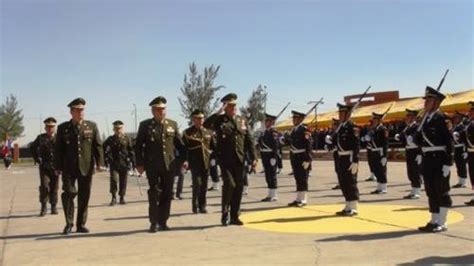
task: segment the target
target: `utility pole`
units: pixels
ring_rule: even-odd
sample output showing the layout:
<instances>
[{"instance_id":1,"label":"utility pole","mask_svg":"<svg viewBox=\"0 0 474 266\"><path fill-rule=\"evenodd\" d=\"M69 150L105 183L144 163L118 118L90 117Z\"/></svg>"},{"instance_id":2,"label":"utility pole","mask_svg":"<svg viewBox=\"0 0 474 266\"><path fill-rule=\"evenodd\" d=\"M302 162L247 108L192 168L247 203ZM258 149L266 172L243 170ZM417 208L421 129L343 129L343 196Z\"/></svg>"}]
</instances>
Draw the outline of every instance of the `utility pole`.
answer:
<instances>
[{"instance_id":1,"label":"utility pole","mask_svg":"<svg viewBox=\"0 0 474 266\"><path fill-rule=\"evenodd\" d=\"M315 130L317 130L317 113L318 107L320 104L324 104L322 97L320 100L316 101L310 101L306 104L314 104L316 106L314 110L315 112L314 122L315 124Z\"/></svg>"},{"instance_id":2,"label":"utility pole","mask_svg":"<svg viewBox=\"0 0 474 266\"><path fill-rule=\"evenodd\" d=\"M137 109L136 104L133 104L134 108L134 113L133 111L134 116L135 130L136 133L138 129L137 128Z\"/></svg>"}]
</instances>

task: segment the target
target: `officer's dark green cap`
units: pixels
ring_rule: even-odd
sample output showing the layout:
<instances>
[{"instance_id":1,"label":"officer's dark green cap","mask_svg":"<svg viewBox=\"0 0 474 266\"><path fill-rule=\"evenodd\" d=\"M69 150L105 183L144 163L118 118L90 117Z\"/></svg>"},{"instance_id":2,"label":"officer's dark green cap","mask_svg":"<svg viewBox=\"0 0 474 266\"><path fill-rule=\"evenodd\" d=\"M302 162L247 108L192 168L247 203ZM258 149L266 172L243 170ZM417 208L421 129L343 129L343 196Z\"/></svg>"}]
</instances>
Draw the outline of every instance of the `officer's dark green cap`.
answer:
<instances>
[{"instance_id":1,"label":"officer's dark green cap","mask_svg":"<svg viewBox=\"0 0 474 266\"><path fill-rule=\"evenodd\" d=\"M298 117L305 118L306 116L306 114L293 110L290 112L292 113L292 117Z\"/></svg>"},{"instance_id":2,"label":"officer's dark green cap","mask_svg":"<svg viewBox=\"0 0 474 266\"><path fill-rule=\"evenodd\" d=\"M420 111L406 108L405 110L408 115L410 115L417 116L419 112Z\"/></svg>"},{"instance_id":3,"label":"officer's dark green cap","mask_svg":"<svg viewBox=\"0 0 474 266\"><path fill-rule=\"evenodd\" d=\"M80 97L73 100L67 105L69 108L80 109L84 109L86 102L83 98Z\"/></svg>"},{"instance_id":4,"label":"officer's dark green cap","mask_svg":"<svg viewBox=\"0 0 474 266\"><path fill-rule=\"evenodd\" d=\"M122 121L118 120L117 120L112 123L115 129L116 128L122 128L124 124Z\"/></svg>"},{"instance_id":5,"label":"officer's dark green cap","mask_svg":"<svg viewBox=\"0 0 474 266\"><path fill-rule=\"evenodd\" d=\"M339 112L343 111L348 112L352 109L352 106L350 105L346 105L338 103L337 105Z\"/></svg>"},{"instance_id":6,"label":"officer's dark green cap","mask_svg":"<svg viewBox=\"0 0 474 266\"><path fill-rule=\"evenodd\" d=\"M275 120L278 118L276 116L268 114L269 113L265 113L265 120Z\"/></svg>"},{"instance_id":7,"label":"officer's dark green cap","mask_svg":"<svg viewBox=\"0 0 474 266\"><path fill-rule=\"evenodd\" d=\"M149 103L149 106L154 107L161 108L165 108L167 103L167 102L166 98L162 97L163 96L158 96Z\"/></svg>"},{"instance_id":8,"label":"officer's dark green cap","mask_svg":"<svg viewBox=\"0 0 474 266\"><path fill-rule=\"evenodd\" d=\"M57 122L55 118L51 117L49 117L47 118L42 122L47 126L55 126Z\"/></svg>"},{"instance_id":9,"label":"officer's dark green cap","mask_svg":"<svg viewBox=\"0 0 474 266\"><path fill-rule=\"evenodd\" d=\"M199 109L195 109L191 114L191 117L202 118L206 117L205 116L203 111Z\"/></svg>"},{"instance_id":10,"label":"officer's dark green cap","mask_svg":"<svg viewBox=\"0 0 474 266\"><path fill-rule=\"evenodd\" d=\"M222 104L223 103L230 104L237 104L237 98L238 98L236 94L234 93L230 93L226 95L221 99Z\"/></svg>"},{"instance_id":11,"label":"officer's dark green cap","mask_svg":"<svg viewBox=\"0 0 474 266\"><path fill-rule=\"evenodd\" d=\"M440 100L441 101L445 99L446 97L446 96L437 90L432 88L433 87L427 86L425 90L425 97L424 95L423 99L431 98L435 98Z\"/></svg>"}]
</instances>

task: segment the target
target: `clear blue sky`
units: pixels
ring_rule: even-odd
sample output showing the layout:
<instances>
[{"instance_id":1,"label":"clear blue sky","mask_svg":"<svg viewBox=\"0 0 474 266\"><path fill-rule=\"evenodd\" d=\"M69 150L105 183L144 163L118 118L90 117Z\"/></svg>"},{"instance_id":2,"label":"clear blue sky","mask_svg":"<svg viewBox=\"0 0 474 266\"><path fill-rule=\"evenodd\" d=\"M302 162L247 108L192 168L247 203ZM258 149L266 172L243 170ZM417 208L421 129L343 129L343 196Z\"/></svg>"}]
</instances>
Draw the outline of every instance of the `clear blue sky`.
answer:
<instances>
[{"instance_id":1,"label":"clear blue sky","mask_svg":"<svg viewBox=\"0 0 474 266\"><path fill-rule=\"evenodd\" d=\"M138 106L139 121L149 117L148 102L157 95L165 95L169 100L169 117L185 123L177 99L184 75L190 62L194 61L201 67L211 64L222 65L217 84L226 86L219 96L232 91L238 93L243 103L258 84L266 84L269 92L268 110L275 113L288 101L292 102L291 109L307 110L307 100L325 96L326 103L321 110L332 110L343 95L358 93L371 84L374 91L398 89L403 97L421 95L426 84L436 86L445 69L451 69L444 90L453 92L473 88L473 0L418 1L409 0L389 1L147 1L125 0L1 0L1 94L2 98L11 93L17 96L25 114L26 135L19 143L31 141L41 128L39 117L56 116L62 121L69 119L66 104L75 97L82 96L88 101L88 118L96 121L107 134L107 123L119 118L133 128L131 111L135 102Z\"/></svg>"}]
</instances>

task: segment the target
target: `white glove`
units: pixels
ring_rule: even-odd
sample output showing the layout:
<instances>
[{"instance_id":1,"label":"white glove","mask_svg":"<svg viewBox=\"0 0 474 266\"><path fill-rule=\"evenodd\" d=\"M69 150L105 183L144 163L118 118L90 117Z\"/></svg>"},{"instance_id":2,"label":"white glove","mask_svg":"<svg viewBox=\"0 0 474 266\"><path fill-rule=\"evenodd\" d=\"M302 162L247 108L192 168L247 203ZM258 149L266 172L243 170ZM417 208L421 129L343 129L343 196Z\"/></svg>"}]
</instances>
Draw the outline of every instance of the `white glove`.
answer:
<instances>
[{"instance_id":1,"label":"white glove","mask_svg":"<svg viewBox=\"0 0 474 266\"><path fill-rule=\"evenodd\" d=\"M458 133L457 131L453 133L453 137L455 141L459 141L460 137L459 131Z\"/></svg>"},{"instance_id":2,"label":"white glove","mask_svg":"<svg viewBox=\"0 0 474 266\"><path fill-rule=\"evenodd\" d=\"M350 172L351 170L351 174L353 175L357 174L358 170L358 163L353 162L348 169Z\"/></svg>"},{"instance_id":3,"label":"white glove","mask_svg":"<svg viewBox=\"0 0 474 266\"><path fill-rule=\"evenodd\" d=\"M215 166L216 164L216 160L215 159L211 159L210 164L212 165L210 166Z\"/></svg>"},{"instance_id":4,"label":"white glove","mask_svg":"<svg viewBox=\"0 0 474 266\"><path fill-rule=\"evenodd\" d=\"M400 141L400 134L397 133L394 137L394 138L396 141Z\"/></svg>"},{"instance_id":5,"label":"white glove","mask_svg":"<svg viewBox=\"0 0 474 266\"><path fill-rule=\"evenodd\" d=\"M311 163L306 161L302 163L303 168L306 170L309 168L310 164Z\"/></svg>"},{"instance_id":6,"label":"white glove","mask_svg":"<svg viewBox=\"0 0 474 266\"><path fill-rule=\"evenodd\" d=\"M275 166L276 164L276 159L275 158L271 158L270 161L271 166Z\"/></svg>"},{"instance_id":7,"label":"white glove","mask_svg":"<svg viewBox=\"0 0 474 266\"><path fill-rule=\"evenodd\" d=\"M329 151L329 149L328 145L324 145L324 150Z\"/></svg>"},{"instance_id":8,"label":"white glove","mask_svg":"<svg viewBox=\"0 0 474 266\"><path fill-rule=\"evenodd\" d=\"M464 158L462 159L467 159L468 158L468 154L466 151L465 153L463 153L462 157Z\"/></svg>"},{"instance_id":9,"label":"white glove","mask_svg":"<svg viewBox=\"0 0 474 266\"><path fill-rule=\"evenodd\" d=\"M446 179L449 175L450 173L450 170L451 166L447 165L443 165L442 169L443 175Z\"/></svg>"},{"instance_id":10,"label":"white glove","mask_svg":"<svg viewBox=\"0 0 474 266\"><path fill-rule=\"evenodd\" d=\"M332 136L330 135L326 135L325 140L326 144L330 144L329 145L333 143L332 140Z\"/></svg>"},{"instance_id":11,"label":"white glove","mask_svg":"<svg viewBox=\"0 0 474 266\"><path fill-rule=\"evenodd\" d=\"M412 136L408 136L406 140L408 145L410 146L414 145L413 137Z\"/></svg>"},{"instance_id":12,"label":"white glove","mask_svg":"<svg viewBox=\"0 0 474 266\"><path fill-rule=\"evenodd\" d=\"M387 158L385 157L384 156L381 160L381 162L382 166L386 166L387 162Z\"/></svg>"},{"instance_id":13,"label":"white glove","mask_svg":"<svg viewBox=\"0 0 474 266\"><path fill-rule=\"evenodd\" d=\"M415 160L419 166L420 165L422 164L422 156L421 155L417 155L415 159Z\"/></svg>"},{"instance_id":14,"label":"white glove","mask_svg":"<svg viewBox=\"0 0 474 266\"><path fill-rule=\"evenodd\" d=\"M371 136L369 135L365 135L364 138L365 142L370 142L371 140Z\"/></svg>"}]
</instances>

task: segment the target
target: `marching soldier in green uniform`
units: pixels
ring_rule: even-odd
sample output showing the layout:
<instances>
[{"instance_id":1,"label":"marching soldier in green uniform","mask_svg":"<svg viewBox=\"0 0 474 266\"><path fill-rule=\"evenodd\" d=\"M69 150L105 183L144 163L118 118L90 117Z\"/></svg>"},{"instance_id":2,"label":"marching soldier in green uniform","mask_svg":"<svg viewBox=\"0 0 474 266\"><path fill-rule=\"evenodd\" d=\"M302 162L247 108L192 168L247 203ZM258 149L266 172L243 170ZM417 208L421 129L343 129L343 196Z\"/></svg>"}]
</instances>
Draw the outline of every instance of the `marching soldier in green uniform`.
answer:
<instances>
[{"instance_id":1,"label":"marching soldier in green uniform","mask_svg":"<svg viewBox=\"0 0 474 266\"><path fill-rule=\"evenodd\" d=\"M78 195L78 206L76 224L78 233L88 233L89 231L85 226L87 219L87 214L92 182L92 177L94 173L94 166L100 167L103 163L103 150L99 132L96 124L92 121L84 120L84 110L86 102L83 98L77 98L68 104L72 119L59 125L57 133L55 149L55 167L57 176L62 174L63 192L61 196L66 220L66 225L63 231L64 234L68 234L72 231L74 216L74 198ZM78 185L76 190L76 180Z\"/></svg>"},{"instance_id":2,"label":"marching soldier in green uniform","mask_svg":"<svg viewBox=\"0 0 474 266\"><path fill-rule=\"evenodd\" d=\"M177 149L180 155L186 155L186 149L178 131L178 126L176 122L166 118L166 112L167 100L163 97L159 96L152 100L149 105L154 117L141 122L139 127L136 141L135 150L137 169L140 175L145 171L148 180L149 186L148 194L149 208L150 233L154 233L158 230L162 231L170 229L167 224L170 214L171 202L173 195L173 186L176 166L177 162L175 154Z\"/></svg>"},{"instance_id":3,"label":"marching soldier in green uniform","mask_svg":"<svg viewBox=\"0 0 474 266\"><path fill-rule=\"evenodd\" d=\"M196 110L191 113L192 119L192 126L185 130L183 136L183 140L187 148L187 159L192 175L192 210L195 214L199 212L202 213L207 213L206 206L206 197L209 173L210 165L210 159L211 153L214 148L213 132L203 127L204 118L204 114L201 110Z\"/></svg>"},{"instance_id":4,"label":"marching soldier in green uniform","mask_svg":"<svg viewBox=\"0 0 474 266\"><path fill-rule=\"evenodd\" d=\"M39 199L41 206L40 216L46 216L47 210L48 199L51 205L51 214L58 214L57 208L59 176L54 172L54 148L56 140L56 121L52 116L43 121L46 133L40 134L35 140L31 146L31 150L34 160L39 166L40 181L39 194Z\"/></svg>"},{"instance_id":5,"label":"marching soldier in green uniform","mask_svg":"<svg viewBox=\"0 0 474 266\"><path fill-rule=\"evenodd\" d=\"M120 200L120 204L126 204L125 198L127 185L128 173L130 167L135 168L135 157L130 138L124 134L124 125L122 121L118 120L113 123L114 131L114 135L107 138L104 142L105 157L110 170L110 191L112 198L110 205L114 206L117 202L116 194L118 189Z\"/></svg>"},{"instance_id":6,"label":"marching soldier in green uniform","mask_svg":"<svg viewBox=\"0 0 474 266\"><path fill-rule=\"evenodd\" d=\"M245 170L244 163L246 152L252 162L252 167L255 167L257 162L255 149L253 140L246 121L243 117L237 115L237 94L231 93L222 98L223 106L218 112L212 115L205 121L204 126L215 131L216 135L216 144L217 158L221 166L223 182L222 201L222 213L221 222L224 227L230 224L237 225L243 225L243 222L239 219L242 196L244 184L244 172Z\"/></svg>"}]
</instances>

